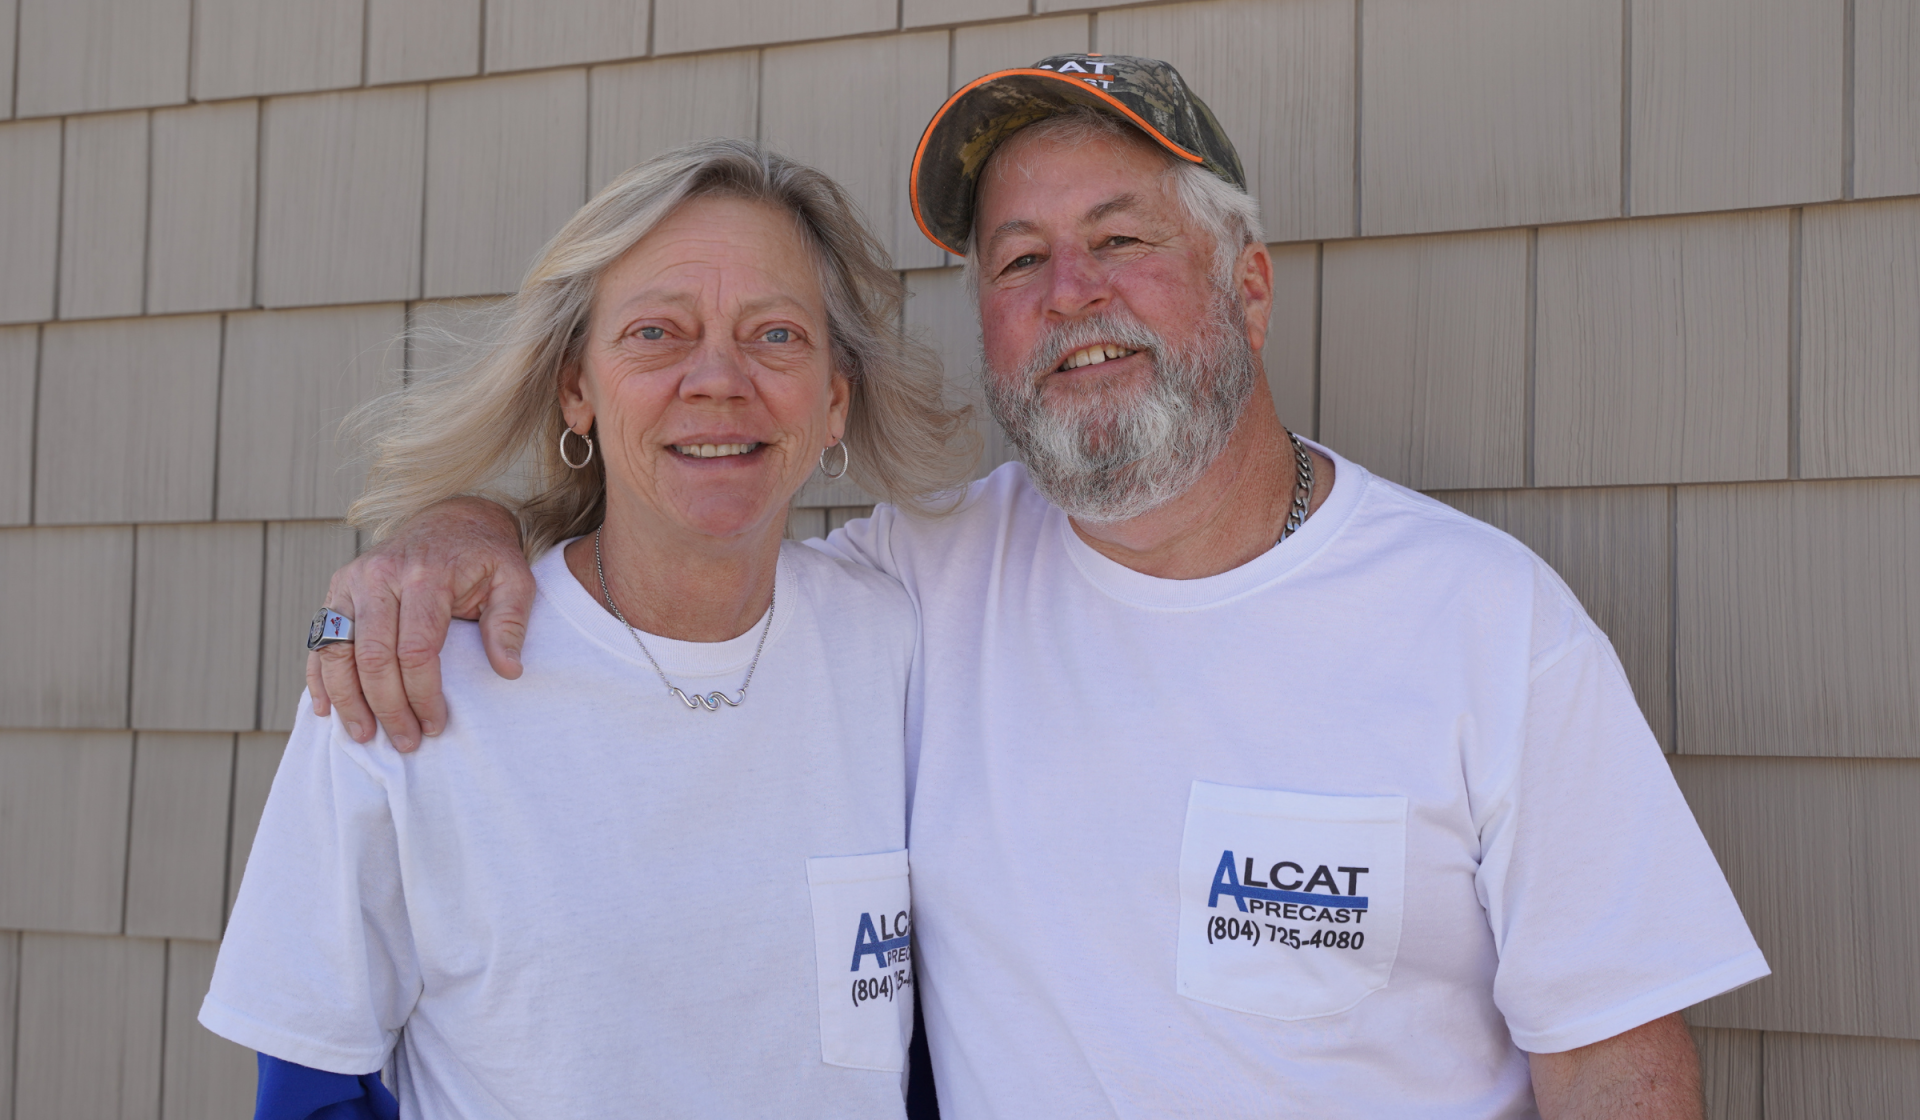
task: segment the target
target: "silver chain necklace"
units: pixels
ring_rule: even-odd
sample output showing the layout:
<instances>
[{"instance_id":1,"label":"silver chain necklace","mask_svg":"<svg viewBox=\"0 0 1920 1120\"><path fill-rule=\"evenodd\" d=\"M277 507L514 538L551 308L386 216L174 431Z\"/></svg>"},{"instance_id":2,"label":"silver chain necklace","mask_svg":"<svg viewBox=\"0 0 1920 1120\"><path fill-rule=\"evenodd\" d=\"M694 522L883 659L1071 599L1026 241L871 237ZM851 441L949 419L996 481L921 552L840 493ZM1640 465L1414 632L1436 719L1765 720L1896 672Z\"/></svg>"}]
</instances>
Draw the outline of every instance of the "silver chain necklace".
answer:
<instances>
[{"instance_id":1,"label":"silver chain necklace","mask_svg":"<svg viewBox=\"0 0 1920 1120\"><path fill-rule=\"evenodd\" d=\"M1309 508L1314 485L1314 467L1310 456L1298 436L1289 431L1288 435L1295 455L1297 472L1292 504L1278 541L1284 541L1301 527L1309 516Z\"/></svg>"},{"instance_id":2,"label":"silver chain necklace","mask_svg":"<svg viewBox=\"0 0 1920 1120\"><path fill-rule=\"evenodd\" d=\"M594 545L596 572L606 605L627 630L670 693L691 709L701 708L709 712L718 711L722 704L735 708L742 704L771 628L777 596L777 582L769 604L767 619L750 665L736 696L731 697L717 690L704 695L697 693L690 696L670 681L640 637L639 633L624 617L611 595L603 570L601 546L601 530L596 530Z\"/></svg>"}]
</instances>

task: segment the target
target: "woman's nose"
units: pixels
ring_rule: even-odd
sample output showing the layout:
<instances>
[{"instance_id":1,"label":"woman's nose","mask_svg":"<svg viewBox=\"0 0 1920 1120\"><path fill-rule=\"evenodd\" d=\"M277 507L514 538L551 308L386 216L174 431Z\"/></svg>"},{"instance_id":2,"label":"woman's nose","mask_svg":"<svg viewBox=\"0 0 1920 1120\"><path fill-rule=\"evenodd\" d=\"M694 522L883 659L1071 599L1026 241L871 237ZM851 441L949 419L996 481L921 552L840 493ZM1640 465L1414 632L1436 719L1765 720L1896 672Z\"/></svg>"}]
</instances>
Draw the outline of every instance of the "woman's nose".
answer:
<instances>
[{"instance_id":1,"label":"woman's nose","mask_svg":"<svg viewBox=\"0 0 1920 1120\"><path fill-rule=\"evenodd\" d=\"M748 399L753 389L746 356L736 341L729 336L714 337L710 335L694 353L693 359L680 384L681 399L715 401Z\"/></svg>"}]
</instances>

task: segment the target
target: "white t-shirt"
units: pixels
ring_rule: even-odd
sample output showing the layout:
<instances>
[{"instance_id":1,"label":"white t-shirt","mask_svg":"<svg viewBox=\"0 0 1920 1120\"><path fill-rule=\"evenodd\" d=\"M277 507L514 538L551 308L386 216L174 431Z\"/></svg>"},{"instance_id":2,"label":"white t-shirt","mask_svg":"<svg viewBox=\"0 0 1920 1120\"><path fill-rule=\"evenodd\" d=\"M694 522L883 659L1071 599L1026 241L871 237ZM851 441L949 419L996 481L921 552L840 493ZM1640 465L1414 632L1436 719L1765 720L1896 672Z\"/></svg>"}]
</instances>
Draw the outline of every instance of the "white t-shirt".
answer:
<instances>
[{"instance_id":1,"label":"white t-shirt","mask_svg":"<svg viewBox=\"0 0 1920 1120\"><path fill-rule=\"evenodd\" d=\"M200 1020L215 1033L279 1058L336 1073L368 1073L394 1055L402 1114L411 1118L682 1116L900 1117L911 1004L903 723L916 624L912 606L894 580L791 544L779 558L773 622L744 706L699 712L670 697L625 630L571 575L558 547L540 560L519 681L496 678L472 624L456 624L442 661L450 724L427 750L401 755L382 738L362 747L303 704L258 833ZM711 645L646 638L669 679L689 690L736 690L762 634L758 624L736 639Z\"/></svg>"},{"instance_id":2,"label":"white t-shirt","mask_svg":"<svg viewBox=\"0 0 1920 1120\"><path fill-rule=\"evenodd\" d=\"M1514 1117L1534 1112L1525 1051L1557 1052L1601 1040L1767 974L1767 968L1636 704L1611 646L1548 567L1508 536L1336 457L1336 484L1322 507L1295 536L1244 566L1209 578L1173 582L1136 573L1095 553L1012 464L975 486L968 507L944 521L915 520L886 507L834 534L827 547L899 578L921 607L921 644L909 707L912 865L922 992L943 1115L952 1120L991 1117Z\"/></svg>"}]
</instances>

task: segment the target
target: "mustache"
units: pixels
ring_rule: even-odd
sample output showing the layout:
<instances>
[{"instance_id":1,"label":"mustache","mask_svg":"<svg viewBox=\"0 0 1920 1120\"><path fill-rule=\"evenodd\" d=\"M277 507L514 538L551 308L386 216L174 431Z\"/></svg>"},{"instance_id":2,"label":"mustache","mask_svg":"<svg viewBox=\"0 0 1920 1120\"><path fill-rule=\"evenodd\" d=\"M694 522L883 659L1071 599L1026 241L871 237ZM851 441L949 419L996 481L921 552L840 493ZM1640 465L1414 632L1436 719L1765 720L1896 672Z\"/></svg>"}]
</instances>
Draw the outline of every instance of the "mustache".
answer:
<instances>
[{"instance_id":1,"label":"mustache","mask_svg":"<svg viewBox=\"0 0 1920 1120\"><path fill-rule=\"evenodd\" d=\"M1158 333L1133 320L1109 314L1100 314L1056 326L1039 340L1021 370L1023 383L1029 387L1048 374L1055 372L1068 355L1087 346L1099 343L1111 343L1130 350L1145 352L1157 358L1165 349L1165 342Z\"/></svg>"},{"instance_id":2,"label":"mustache","mask_svg":"<svg viewBox=\"0 0 1920 1120\"><path fill-rule=\"evenodd\" d=\"M1095 522L1119 521L1139 515L1186 491L1224 450L1260 375L1260 365L1247 343L1240 308L1229 292L1219 291L1198 323L1183 324L1171 341L1132 319L1109 313L1046 328L1023 363L1013 359L1005 369L984 364L987 407L1025 460L1030 480L1048 498L1072 516ZM1149 354L1152 374L1139 392L1106 392L1102 380L1091 382L1092 391L1049 402L1042 390L1045 380L1073 351L1102 342Z\"/></svg>"}]
</instances>

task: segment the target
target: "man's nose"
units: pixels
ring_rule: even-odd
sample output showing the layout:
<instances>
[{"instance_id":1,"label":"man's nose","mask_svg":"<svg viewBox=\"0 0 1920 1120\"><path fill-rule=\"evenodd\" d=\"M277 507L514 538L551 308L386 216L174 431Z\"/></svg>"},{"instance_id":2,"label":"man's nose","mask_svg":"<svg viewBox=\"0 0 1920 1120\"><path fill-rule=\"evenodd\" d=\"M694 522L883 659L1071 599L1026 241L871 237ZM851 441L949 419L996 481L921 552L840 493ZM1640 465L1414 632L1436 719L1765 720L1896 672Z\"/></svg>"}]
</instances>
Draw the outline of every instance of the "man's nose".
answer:
<instances>
[{"instance_id":1,"label":"man's nose","mask_svg":"<svg viewBox=\"0 0 1920 1120\"><path fill-rule=\"evenodd\" d=\"M1066 318L1074 318L1102 308L1111 294L1107 270L1092 254L1082 247L1077 245L1055 250L1051 258L1047 310Z\"/></svg>"},{"instance_id":2,"label":"man's nose","mask_svg":"<svg viewBox=\"0 0 1920 1120\"><path fill-rule=\"evenodd\" d=\"M751 395L753 387L746 356L736 340L729 335L708 334L693 353L691 362L680 383L680 395L683 400L694 401L745 400Z\"/></svg>"}]
</instances>

